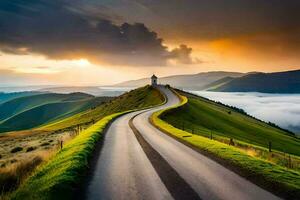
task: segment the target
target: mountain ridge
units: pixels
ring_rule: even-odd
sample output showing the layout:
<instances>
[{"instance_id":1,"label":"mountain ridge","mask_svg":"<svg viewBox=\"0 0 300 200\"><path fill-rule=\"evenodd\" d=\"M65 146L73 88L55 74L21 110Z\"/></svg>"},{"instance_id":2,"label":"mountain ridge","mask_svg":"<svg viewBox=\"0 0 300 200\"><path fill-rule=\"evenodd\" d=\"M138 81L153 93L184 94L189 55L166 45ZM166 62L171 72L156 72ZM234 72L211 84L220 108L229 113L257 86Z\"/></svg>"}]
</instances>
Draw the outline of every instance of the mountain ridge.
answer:
<instances>
[{"instance_id":1,"label":"mountain ridge","mask_svg":"<svg viewBox=\"0 0 300 200\"><path fill-rule=\"evenodd\" d=\"M210 71L212 72L201 72L196 74L176 75L161 77L158 78L160 84L168 84L174 87L180 88L191 89L196 89L200 90L205 89L205 86L218 80L227 77L234 77L232 78L244 76L246 74L238 72L215 71ZM141 78L143 79L139 79L122 82L117 84L111 86L124 87L139 87L150 83L150 78Z\"/></svg>"},{"instance_id":2,"label":"mountain ridge","mask_svg":"<svg viewBox=\"0 0 300 200\"><path fill-rule=\"evenodd\" d=\"M274 93L300 93L300 70L291 70L293 71L274 72L270 73L266 73L260 72L261 73L250 74L240 77L234 79L212 90L212 91L229 92L251 92Z\"/></svg>"}]
</instances>

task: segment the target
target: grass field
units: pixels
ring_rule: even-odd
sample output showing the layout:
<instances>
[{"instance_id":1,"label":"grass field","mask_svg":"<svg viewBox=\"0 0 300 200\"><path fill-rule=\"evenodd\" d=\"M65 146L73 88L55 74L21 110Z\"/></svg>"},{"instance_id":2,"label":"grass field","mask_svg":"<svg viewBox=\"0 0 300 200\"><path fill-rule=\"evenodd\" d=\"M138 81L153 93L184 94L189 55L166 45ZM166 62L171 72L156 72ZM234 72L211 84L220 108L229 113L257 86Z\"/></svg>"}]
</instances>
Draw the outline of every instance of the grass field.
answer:
<instances>
[{"instance_id":1,"label":"grass field","mask_svg":"<svg viewBox=\"0 0 300 200\"><path fill-rule=\"evenodd\" d=\"M191 133L175 127L160 118L161 117L165 118L171 115L181 116L181 112L185 112L189 103L187 97L181 96L182 100L181 104L168 109L156 112L151 117L150 121L159 129L185 143L186 143L199 150L218 160L222 160L223 164L226 163L226 165L234 169L239 173L264 187L284 196L291 199L297 199L300 194L300 172L288 169L258 158L254 157L235 147L213 140L207 138L200 135L191 134ZM215 106L219 106L212 103L212 107L216 109Z\"/></svg>"},{"instance_id":2,"label":"grass field","mask_svg":"<svg viewBox=\"0 0 300 200\"><path fill-rule=\"evenodd\" d=\"M160 104L164 102L164 97L155 89L150 86L146 86L129 92L107 103L96 108L67 119L52 124L45 129L41 128L34 131L37 138L39 131L52 136L59 132L58 129L63 133L67 133L61 129L69 130L69 128L73 126L77 127L80 124L95 120L95 123L85 130L79 133L79 135L65 144L62 150L61 150L47 162L37 169L29 179L25 181L17 191L11 195L7 194L5 198L12 199L69 199L73 194L74 185L78 184L88 166L88 160L92 153L97 141L102 138L103 130L112 119L130 110L140 109ZM24 136L30 137L31 140L34 135L24 133ZM26 154L26 148L23 148L20 153ZM10 139L8 135L6 139ZM90 117L87 119L83 117ZM1 175L0 177L0 184L1 182Z\"/></svg>"},{"instance_id":3,"label":"grass field","mask_svg":"<svg viewBox=\"0 0 300 200\"><path fill-rule=\"evenodd\" d=\"M42 94L23 97L13 99L4 103L0 104L0 132L6 132L11 131L24 130L32 128L57 120L65 118L97 106L104 102L112 99L108 97L96 97L86 94L81 93L63 94L51 94Z\"/></svg>"},{"instance_id":4,"label":"grass field","mask_svg":"<svg viewBox=\"0 0 300 200\"><path fill-rule=\"evenodd\" d=\"M184 94L188 96L189 101L184 107L170 111L160 117L170 124L178 128L186 130L190 132L208 137L212 134L215 137L221 137L230 138L250 144L267 148L269 147L269 142L271 142L272 149L291 154L300 156L300 141L299 139L284 131L277 128L273 127L268 124L238 112L233 109L194 95Z\"/></svg>"}]
</instances>

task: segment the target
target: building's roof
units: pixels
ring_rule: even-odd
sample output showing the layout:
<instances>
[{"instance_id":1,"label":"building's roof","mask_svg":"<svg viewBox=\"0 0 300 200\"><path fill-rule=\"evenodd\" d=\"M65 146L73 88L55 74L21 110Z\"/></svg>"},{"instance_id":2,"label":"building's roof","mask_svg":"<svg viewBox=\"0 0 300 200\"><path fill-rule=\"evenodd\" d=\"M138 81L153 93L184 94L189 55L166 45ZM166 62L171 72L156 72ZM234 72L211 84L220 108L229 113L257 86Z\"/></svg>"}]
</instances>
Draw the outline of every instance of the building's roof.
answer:
<instances>
[{"instance_id":1,"label":"building's roof","mask_svg":"<svg viewBox=\"0 0 300 200\"><path fill-rule=\"evenodd\" d=\"M151 78L151 79L155 79L153 78L157 79L157 77L153 74Z\"/></svg>"}]
</instances>

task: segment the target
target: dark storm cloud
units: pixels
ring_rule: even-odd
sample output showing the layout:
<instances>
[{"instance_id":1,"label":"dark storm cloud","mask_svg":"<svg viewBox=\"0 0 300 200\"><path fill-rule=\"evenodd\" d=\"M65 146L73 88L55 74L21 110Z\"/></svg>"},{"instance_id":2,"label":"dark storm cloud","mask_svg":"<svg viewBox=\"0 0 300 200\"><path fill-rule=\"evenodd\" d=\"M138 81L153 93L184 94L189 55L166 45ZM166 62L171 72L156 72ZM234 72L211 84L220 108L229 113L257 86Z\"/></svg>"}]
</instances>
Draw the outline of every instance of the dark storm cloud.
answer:
<instances>
[{"instance_id":1,"label":"dark storm cloud","mask_svg":"<svg viewBox=\"0 0 300 200\"><path fill-rule=\"evenodd\" d=\"M133 24L123 23L119 25L113 24L107 15L93 14L84 9L90 10L90 8L80 9L81 0L74 1L54 0L50 1L42 0L2 0L0 3L0 47L3 52L16 54L37 53L43 54L51 58L60 59L86 57L95 62L106 63L118 65L165 65L169 59L177 60L178 62L191 63L190 58L191 51L188 47L176 49L176 53L169 50L162 43L162 39L159 38L155 32L151 31L142 23L135 23Z\"/></svg>"},{"instance_id":2,"label":"dark storm cloud","mask_svg":"<svg viewBox=\"0 0 300 200\"><path fill-rule=\"evenodd\" d=\"M181 62L179 63L188 64L193 64L200 63L202 62L198 59L192 59L191 55L192 51L192 48L191 48L186 45L182 44L177 48L173 49L170 54L171 59L172 58L175 58L179 60Z\"/></svg>"}]
</instances>

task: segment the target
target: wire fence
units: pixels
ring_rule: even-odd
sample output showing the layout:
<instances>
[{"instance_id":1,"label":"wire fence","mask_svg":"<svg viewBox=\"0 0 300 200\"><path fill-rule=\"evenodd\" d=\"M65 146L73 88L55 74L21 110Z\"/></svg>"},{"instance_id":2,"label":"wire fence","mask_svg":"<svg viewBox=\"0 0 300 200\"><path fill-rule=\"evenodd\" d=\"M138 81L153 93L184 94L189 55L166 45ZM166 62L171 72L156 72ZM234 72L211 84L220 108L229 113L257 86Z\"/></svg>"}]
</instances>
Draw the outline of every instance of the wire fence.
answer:
<instances>
[{"instance_id":1,"label":"wire fence","mask_svg":"<svg viewBox=\"0 0 300 200\"><path fill-rule=\"evenodd\" d=\"M252 144L248 142L244 142L233 137L226 136L226 133L221 133L215 130L215 127L211 127L210 129L200 127L188 122L171 119L172 120L168 120L171 125L177 128L185 131L190 133L194 135L199 135L207 138L213 140L238 148L242 150L246 153L251 156L258 157L262 159L270 161L281 166L286 167L291 169L300 170L300 157L287 153L286 149L284 149L285 144L267 140L264 141L265 145L257 144Z\"/></svg>"}]
</instances>

